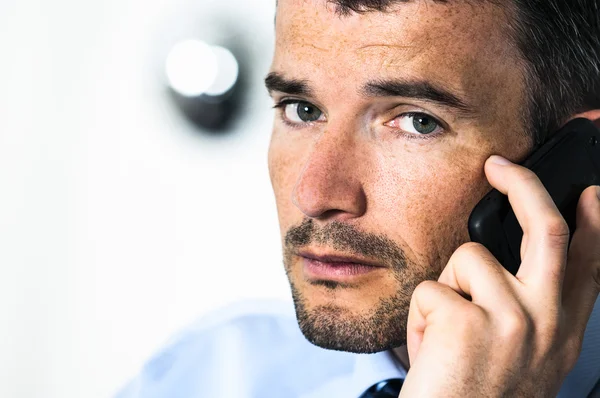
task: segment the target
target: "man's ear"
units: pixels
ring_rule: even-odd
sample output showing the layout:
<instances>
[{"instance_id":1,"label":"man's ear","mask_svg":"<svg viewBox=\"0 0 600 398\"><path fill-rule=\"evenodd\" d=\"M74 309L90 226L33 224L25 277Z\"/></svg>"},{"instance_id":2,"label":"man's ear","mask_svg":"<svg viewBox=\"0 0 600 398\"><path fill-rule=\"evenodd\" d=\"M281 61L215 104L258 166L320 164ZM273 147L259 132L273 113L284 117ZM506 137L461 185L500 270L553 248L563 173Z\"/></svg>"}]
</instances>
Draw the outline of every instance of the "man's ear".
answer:
<instances>
[{"instance_id":1,"label":"man's ear","mask_svg":"<svg viewBox=\"0 0 600 398\"><path fill-rule=\"evenodd\" d=\"M570 120L580 117L588 119L594 122L596 126L600 127L600 109L594 109L596 110L592 110L581 113L573 116Z\"/></svg>"}]
</instances>

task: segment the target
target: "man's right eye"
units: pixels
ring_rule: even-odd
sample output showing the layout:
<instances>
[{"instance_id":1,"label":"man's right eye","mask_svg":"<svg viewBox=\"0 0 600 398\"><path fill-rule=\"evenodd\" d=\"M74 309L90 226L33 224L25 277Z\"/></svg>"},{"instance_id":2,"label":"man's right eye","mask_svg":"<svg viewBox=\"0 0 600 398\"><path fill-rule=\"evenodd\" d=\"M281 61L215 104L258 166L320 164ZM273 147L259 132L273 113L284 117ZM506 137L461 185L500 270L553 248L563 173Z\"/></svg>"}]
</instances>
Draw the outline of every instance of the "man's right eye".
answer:
<instances>
[{"instance_id":1,"label":"man's right eye","mask_svg":"<svg viewBox=\"0 0 600 398\"><path fill-rule=\"evenodd\" d=\"M286 121L292 124L301 124L319 121L323 115L322 111L311 103L305 101L289 100L285 100L276 105L277 108L283 108L283 116Z\"/></svg>"}]
</instances>

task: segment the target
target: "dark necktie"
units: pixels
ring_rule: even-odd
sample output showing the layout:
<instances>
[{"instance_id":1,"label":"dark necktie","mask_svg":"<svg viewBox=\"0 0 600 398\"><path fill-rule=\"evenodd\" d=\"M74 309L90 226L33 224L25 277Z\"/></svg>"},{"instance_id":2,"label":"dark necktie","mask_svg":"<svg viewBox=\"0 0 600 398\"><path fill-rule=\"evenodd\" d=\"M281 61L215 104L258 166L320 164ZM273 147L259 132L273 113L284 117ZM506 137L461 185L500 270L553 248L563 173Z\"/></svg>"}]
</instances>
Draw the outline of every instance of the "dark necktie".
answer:
<instances>
[{"instance_id":1,"label":"dark necktie","mask_svg":"<svg viewBox=\"0 0 600 398\"><path fill-rule=\"evenodd\" d=\"M382 381L374 385L362 394L359 398L398 398L403 383L403 379L387 379L389 380Z\"/></svg>"}]
</instances>

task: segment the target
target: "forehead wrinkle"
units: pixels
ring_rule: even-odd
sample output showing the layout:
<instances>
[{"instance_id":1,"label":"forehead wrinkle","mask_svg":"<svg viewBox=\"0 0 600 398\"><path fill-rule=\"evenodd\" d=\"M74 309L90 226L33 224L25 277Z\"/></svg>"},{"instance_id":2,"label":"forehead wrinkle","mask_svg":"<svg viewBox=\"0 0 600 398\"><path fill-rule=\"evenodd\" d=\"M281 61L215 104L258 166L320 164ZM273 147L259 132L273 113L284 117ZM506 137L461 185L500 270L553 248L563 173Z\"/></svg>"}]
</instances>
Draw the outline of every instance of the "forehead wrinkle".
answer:
<instances>
[{"instance_id":1,"label":"forehead wrinkle","mask_svg":"<svg viewBox=\"0 0 600 398\"><path fill-rule=\"evenodd\" d=\"M376 48L386 48L384 49L391 48L396 48L405 50L408 49L416 47L413 45L408 45L390 44L384 43L386 44L368 44L358 47L356 51L360 51L365 49Z\"/></svg>"},{"instance_id":2,"label":"forehead wrinkle","mask_svg":"<svg viewBox=\"0 0 600 398\"><path fill-rule=\"evenodd\" d=\"M385 43L383 44L370 44L362 45L355 50L357 57L363 60L378 60L379 70L399 68L405 65L416 57L419 54L413 50L419 46L415 44L406 45Z\"/></svg>"}]
</instances>

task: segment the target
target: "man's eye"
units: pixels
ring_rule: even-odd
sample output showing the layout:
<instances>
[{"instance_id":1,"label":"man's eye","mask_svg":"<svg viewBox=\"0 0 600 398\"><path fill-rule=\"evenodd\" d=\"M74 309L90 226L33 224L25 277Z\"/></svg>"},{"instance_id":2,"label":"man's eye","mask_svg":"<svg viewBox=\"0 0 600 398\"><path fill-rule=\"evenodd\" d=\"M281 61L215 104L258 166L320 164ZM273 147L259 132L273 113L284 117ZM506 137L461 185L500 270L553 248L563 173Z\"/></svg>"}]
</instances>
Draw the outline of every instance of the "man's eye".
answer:
<instances>
[{"instance_id":1,"label":"man's eye","mask_svg":"<svg viewBox=\"0 0 600 398\"><path fill-rule=\"evenodd\" d=\"M318 121L322 115L322 111L310 103L302 101L298 101L294 102L289 102L282 104L284 111L285 118L292 123L299 124L304 123L308 123Z\"/></svg>"},{"instance_id":2,"label":"man's eye","mask_svg":"<svg viewBox=\"0 0 600 398\"><path fill-rule=\"evenodd\" d=\"M439 122L435 118L423 113L406 113L401 115L394 120L395 127L407 132L418 135L432 135L442 129Z\"/></svg>"}]
</instances>

